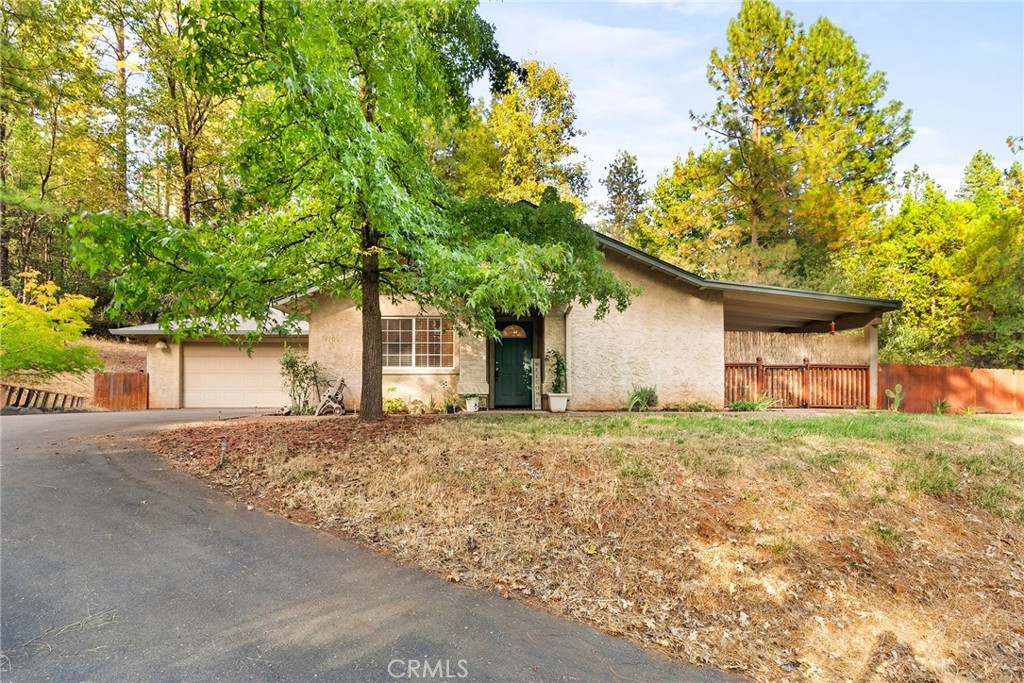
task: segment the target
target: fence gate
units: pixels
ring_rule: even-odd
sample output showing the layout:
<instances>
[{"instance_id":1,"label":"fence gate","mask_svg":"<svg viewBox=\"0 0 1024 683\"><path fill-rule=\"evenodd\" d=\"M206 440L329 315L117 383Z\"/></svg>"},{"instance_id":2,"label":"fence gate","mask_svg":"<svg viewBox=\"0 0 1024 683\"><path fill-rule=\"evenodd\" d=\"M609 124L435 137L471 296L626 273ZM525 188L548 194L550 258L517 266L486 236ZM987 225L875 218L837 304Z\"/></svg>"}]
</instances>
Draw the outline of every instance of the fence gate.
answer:
<instances>
[{"instance_id":1,"label":"fence gate","mask_svg":"<svg viewBox=\"0 0 1024 683\"><path fill-rule=\"evenodd\" d=\"M864 408L869 406L869 365L812 365L806 358L802 365L765 365L759 357L755 363L727 363L725 373L725 401L727 405L740 400L755 400L759 397L768 396L777 399L779 407L792 408Z\"/></svg>"},{"instance_id":2,"label":"fence gate","mask_svg":"<svg viewBox=\"0 0 1024 683\"><path fill-rule=\"evenodd\" d=\"M94 377L94 395L93 402L98 407L113 410L144 410L148 408L148 394L149 380L148 373L142 372L108 372L106 373L96 373Z\"/></svg>"}]
</instances>

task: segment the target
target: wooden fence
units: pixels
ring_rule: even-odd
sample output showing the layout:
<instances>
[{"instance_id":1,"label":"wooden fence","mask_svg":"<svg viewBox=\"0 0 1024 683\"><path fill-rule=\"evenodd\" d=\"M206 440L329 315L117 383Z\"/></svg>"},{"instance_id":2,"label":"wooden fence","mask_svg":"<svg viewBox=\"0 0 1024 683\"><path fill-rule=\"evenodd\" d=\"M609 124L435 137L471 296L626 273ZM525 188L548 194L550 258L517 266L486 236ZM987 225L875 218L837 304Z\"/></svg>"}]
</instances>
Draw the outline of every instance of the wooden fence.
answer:
<instances>
[{"instance_id":1,"label":"wooden fence","mask_svg":"<svg viewBox=\"0 0 1024 683\"><path fill-rule=\"evenodd\" d=\"M934 412L936 402L944 398L950 410L969 408L985 412L1024 413L1024 371L1004 369L975 369L963 367L948 367L897 365L880 365L879 370L879 407L890 405L884 390L893 388L900 383L907 396L900 409L912 413Z\"/></svg>"},{"instance_id":2,"label":"wooden fence","mask_svg":"<svg viewBox=\"0 0 1024 683\"><path fill-rule=\"evenodd\" d=\"M149 383L148 373L142 372L109 372L94 374L94 394L93 401L96 407L105 408L111 410L144 410L148 408L148 393Z\"/></svg>"},{"instance_id":3,"label":"wooden fence","mask_svg":"<svg viewBox=\"0 0 1024 683\"><path fill-rule=\"evenodd\" d=\"M37 408L44 410L58 410L81 409L84 405L85 397L19 386L3 386L0 390L3 394L3 407Z\"/></svg>"},{"instance_id":4,"label":"wooden fence","mask_svg":"<svg viewBox=\"0 0 1024 683\"><path fill-rule=\"evenodd\" d=\"M725 405L742 400L753 400L762 396L768 396L779 400L778 407L793 408L848 408L869 407L869 367L865 365L826 365L810 364L807 360L801 365L765 365L760 358L754 363L727 363L725 374Z\"/></svg>"}]
</instances>

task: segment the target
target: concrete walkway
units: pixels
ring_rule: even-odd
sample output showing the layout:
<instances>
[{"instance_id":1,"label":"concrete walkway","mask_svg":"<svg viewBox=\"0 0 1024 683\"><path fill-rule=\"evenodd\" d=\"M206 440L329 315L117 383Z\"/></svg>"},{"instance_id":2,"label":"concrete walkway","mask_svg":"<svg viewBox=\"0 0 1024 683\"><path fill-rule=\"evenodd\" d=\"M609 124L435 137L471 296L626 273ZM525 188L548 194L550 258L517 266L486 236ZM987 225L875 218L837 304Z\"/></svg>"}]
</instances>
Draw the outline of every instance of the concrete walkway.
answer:
<instances>
[{"instance_id":1,"label":"concrete walkway","mask_svg":"<svg viewBox=\"0 0 1024 683\"><path fill-rule=\"evenodd\" d=\"M0 644L3 681L398 681L421 680L508 681L735 681L712 670L689 668L577 624L395 564L360 547L259 511L250 511L191 478L170 470L153 454L125 449L119 436L169 423L216 417L217 411L148 412L4 417L0 422L0 534Z\"/></svg>"}]
</instances>

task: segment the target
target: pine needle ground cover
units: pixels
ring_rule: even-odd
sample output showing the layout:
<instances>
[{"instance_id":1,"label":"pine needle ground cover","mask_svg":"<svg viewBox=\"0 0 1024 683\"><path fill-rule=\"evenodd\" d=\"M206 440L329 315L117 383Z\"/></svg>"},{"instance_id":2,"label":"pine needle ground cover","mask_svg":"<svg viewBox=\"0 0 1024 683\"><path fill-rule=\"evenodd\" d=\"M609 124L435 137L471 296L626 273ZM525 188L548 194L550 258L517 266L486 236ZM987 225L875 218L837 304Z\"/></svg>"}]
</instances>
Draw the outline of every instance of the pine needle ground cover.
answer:
<instances>
[{"instance_id":1,"label":"pine needle ground cover","mask_svg":"<svg viewBox=\"0 0 1024 683\"><path fill-rule=\"evenodd\" d=\"M764 681L1020 681L1024 673L1024 419L1001 417L849 413L828 415L657 415L407 417L364 426L351 418L305 418L209 423L156 434L148 444L174 465L249 503L361 542L400 562L588 623L683 660L727 669Z\"/></svg>"}]
</instances>

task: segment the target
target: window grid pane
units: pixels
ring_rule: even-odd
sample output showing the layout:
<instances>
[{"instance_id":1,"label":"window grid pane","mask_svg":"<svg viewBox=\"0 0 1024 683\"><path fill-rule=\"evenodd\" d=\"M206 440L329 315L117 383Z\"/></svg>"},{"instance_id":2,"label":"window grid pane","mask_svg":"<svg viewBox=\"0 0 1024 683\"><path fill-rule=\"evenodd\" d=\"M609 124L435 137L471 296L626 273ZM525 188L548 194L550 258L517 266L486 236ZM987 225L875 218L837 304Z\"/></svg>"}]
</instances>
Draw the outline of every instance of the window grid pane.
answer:
<instances>
[{"instance_id":1,"label":"window grid pane","mask_svg":"<svg viewBox=\"0 0 1024 683\"><path fill-rule=\"evenodd\" d=\"M412 361L413 319L382 319L383 363L384 367L412 367Z\"/></svg>"},{"instance_id":2,"label":"window grid pane","mask_svg":"<svg viewBox=\"0 0 1024 683\"><path fill-rule=\"evenodd\" d=\"M449 368L454 367L454 329L449 322L440 318L383 318L382 323L383 362L385 368L392 367Z\"/></svg>"}]
</instances>

